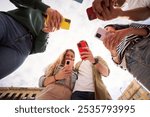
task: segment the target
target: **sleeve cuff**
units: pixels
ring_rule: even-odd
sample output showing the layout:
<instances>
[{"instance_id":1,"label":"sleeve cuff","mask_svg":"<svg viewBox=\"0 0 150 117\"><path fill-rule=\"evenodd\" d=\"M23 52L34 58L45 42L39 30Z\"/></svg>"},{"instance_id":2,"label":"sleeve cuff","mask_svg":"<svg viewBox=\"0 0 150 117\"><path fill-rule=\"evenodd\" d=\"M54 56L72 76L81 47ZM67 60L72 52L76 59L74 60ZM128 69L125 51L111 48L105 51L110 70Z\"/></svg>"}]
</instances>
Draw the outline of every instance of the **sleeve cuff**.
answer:
<instances>
[{"instance_id":1,"label":"sleeve cuff","mask_svg":"<svg viewBox=\"0 0 150 117\"><path fill-rule=\"evenodd\" d=\"M148 34L144 37L146 38L150 37L150 27L145 27L145 28Z\"/></svg>"},{"instance_id":2,"label":"sleeve cuff","mask_svg":"<svg viewBox=\"0 0 150 117\"><path fill-rule=\"evenodd\" d=\"M46 13L47 8L49 8L51 7L47 5L40 1L38 3L37 1L36 8L40 9L43 13Z\"/></svg>"},{"instance_id":3,"label":"sleeve cuff","mask_svg":"<svg viewBox=\"0 0 150 117\"><path fill-rule=\"evenodd\" d=\"M39 87L44 87L44 85L45 75L42 75L39 80Z\"/></svg>"}]
</instances>

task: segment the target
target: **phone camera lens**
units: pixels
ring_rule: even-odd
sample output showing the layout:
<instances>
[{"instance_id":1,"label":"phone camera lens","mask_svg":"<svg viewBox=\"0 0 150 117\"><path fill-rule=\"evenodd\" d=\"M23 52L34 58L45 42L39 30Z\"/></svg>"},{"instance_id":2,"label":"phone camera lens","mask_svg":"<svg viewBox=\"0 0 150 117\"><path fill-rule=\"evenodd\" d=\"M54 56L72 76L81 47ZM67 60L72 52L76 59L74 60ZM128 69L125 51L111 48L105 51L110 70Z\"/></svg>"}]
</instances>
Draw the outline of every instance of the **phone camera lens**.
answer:
<instances>
[{"instance_id":1,"label":"phone camera lens","mask_svg":"<svg viewBox=\"0 0 150 117\"><path fill-rule=\"evenodd\" d=\"M67 61L67 65L69 65L70 61Z\"/></svg>"},{"instance_id":2,"label":"phone camera lens","mask_svg":"<svg viewBox=\"0 0 150 117\"><path fill-rule=\"evenodd\" d=\"M96 37L101 38L101 34L97 33L96 36Z\"/></svg>"}]
</instances>

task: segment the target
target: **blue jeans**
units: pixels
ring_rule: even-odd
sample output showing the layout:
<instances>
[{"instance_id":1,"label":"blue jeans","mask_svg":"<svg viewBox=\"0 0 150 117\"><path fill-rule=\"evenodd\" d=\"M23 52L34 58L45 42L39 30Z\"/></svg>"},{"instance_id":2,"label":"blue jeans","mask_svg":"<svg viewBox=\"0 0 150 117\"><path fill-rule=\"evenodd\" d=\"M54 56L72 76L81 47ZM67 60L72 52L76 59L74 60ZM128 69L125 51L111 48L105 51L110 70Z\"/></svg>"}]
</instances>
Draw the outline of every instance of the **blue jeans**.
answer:
<instances>
[{"instance_id":1,"label":"blue jeans","mask_svg":"<svg viewBox=\"0 0 150 117\"><path fill-rule=\"evenodd\" d=\"M131 46L126 50L125 54L127 66L128 71L142 84L150 91L150 38L146 38L148 39L144 39L136 44L132 46Z\"/></svg>"},{"instance_id":2,"label":"blue jeans","mask_svg":"<svg viewBox=\"0 0 150 117\"><path fill-rule=\"evenodd\" d=\"M29 54L30 54L32 46L31 36L27 30L20 24L14 20L14 19L9 16L5 14L0 12L0 79L1 79L8 75L18 68L24 61Z\"/></svg>"},{"instance_id":3,"label":"blue jeans","mask_svg":"<svg viewBox=\"0 0 150 117\"><path fill-rule=\"evenodd\" d=\"M80 91L76 91L72 93L71 100L95 100L95 93L94 92Z\"/></svg>"}]
</instances>

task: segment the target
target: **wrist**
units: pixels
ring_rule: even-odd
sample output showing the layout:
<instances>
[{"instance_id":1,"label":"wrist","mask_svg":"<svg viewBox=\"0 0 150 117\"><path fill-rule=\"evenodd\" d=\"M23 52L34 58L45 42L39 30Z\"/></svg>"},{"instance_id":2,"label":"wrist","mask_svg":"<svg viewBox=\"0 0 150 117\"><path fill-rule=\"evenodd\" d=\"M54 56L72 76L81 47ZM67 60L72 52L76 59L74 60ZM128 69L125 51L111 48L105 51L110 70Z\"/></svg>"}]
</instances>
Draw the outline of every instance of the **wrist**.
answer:
<instances>
[{"instance_id":1,"label":"wrist","mask_svg":"<svg viewBox=\"0 0 150 117\"><path fill-rule=\"evenodd\" d=\"M118 56L116 55L111 54L112 58L114 58Z\"/></svg>"},{"instance_id":2,"label":"wrist","mask_svg":"<svg viewBox=\"0 0 150 117\"><path fill-rule=\"evenodd\" d=\"M146 31L146 37L145 35L146 38L150 36L150 28L146 27L144 28Z\"/></svg>"},{"instance_id":3,"label":"wrist","mask_svg":"<svg viewBox=\"0 0 150 117\"><path fill-rule=\"evenodd\" d=\"M98 58L94 58L94 62L91 64L95 65L99 62Z\"/></svg>"},{"instance_id":4,"label":"wrist","mask_svg":"<svg viewBox=\"0 0 150 117\"><path fill-rule=\"evenodd\" d=\"M121 8L118 13L118 16L122 17L126 16L126 11L123 11Z\"/></svg>"},{"instance_id":5,"label":"wrist","mask_svg":"<svg viewBox=\"0 0 150 117\"><path fill-rule=\"evenodd\" d=\"M55 82L56 80L56 75L53 76L54 80Z\"/></svg>"},{"instance_id":6,"label":"wrist","mask_svg":"<svg viewBox=\"0 0 150 117\"><path fill-rule=\"evenodd\" d=\"M135 34L135 28L131 28L133 27L129 28L126 29L128 33L128 35Z\"/></svg>"}]
</instances>

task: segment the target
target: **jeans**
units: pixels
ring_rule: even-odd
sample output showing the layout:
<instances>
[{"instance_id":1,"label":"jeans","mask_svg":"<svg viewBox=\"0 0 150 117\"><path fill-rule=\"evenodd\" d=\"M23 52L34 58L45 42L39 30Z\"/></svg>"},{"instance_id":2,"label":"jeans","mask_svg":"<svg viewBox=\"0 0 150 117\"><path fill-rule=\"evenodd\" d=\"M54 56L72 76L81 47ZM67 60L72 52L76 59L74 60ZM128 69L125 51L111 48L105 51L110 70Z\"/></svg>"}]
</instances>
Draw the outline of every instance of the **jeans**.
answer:
<instances>
[{"instance_id":1,"label":"jeans","mask_svg":"<svg viewBox=\"0 0 150 117\"><path fill-rule=\"evenodd\" d=\"M32 38L28 31L20 24L17 22L12 18L6 14L0 12L0 79L1 79L8 75L14 71L23 63L26 58L30 53L32 48L32 42L31 38Z\"/></svg>"},{"instance_id":2,"label":"jeans","mask_svg":"<svg viewBox=\"0 0 150 117\"><path fill-rule=\"evenodd\" d=\"M76 91L72 93L71 100L95 100L95 93L94 92L80 91Z\"/></svg>"},{"instance_id":3,"label":"jeans","mask_svg":"<svg viewBox=\"0 0 150 117\"><path fill-rule=\"evenodd\" d=\"M146 38L148 39L144 39L136 44L132 46L131 46L126 50L125 55L127 67L128 71L142 84L150 91L150 38Z\"/></svg>"}]
</instances>

